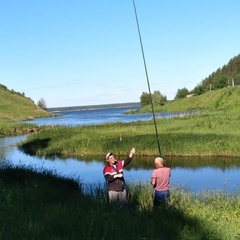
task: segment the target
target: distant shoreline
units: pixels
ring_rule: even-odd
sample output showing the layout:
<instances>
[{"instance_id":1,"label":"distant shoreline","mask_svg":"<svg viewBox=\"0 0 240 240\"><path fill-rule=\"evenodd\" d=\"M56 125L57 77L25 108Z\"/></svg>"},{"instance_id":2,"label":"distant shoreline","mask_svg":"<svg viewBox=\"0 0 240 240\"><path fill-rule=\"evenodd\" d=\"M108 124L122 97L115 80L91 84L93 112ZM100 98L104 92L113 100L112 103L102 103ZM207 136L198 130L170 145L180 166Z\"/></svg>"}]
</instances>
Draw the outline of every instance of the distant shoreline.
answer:
<instances>
[{"instance_id":1,"label":"distant shoreline","mask_svg":"<svg viewBox=\"0 0 240 240\"><path fill-rule=\"evenodd\" d=\"M140 106L140 102L131 102L129 103L122 103L108 104L94 105L78 106L60 107L46 108L46 110L50 112L61 111L83 110L96 109L108 108L117 107L131 107Z\"/></svg>"}]
</instances>

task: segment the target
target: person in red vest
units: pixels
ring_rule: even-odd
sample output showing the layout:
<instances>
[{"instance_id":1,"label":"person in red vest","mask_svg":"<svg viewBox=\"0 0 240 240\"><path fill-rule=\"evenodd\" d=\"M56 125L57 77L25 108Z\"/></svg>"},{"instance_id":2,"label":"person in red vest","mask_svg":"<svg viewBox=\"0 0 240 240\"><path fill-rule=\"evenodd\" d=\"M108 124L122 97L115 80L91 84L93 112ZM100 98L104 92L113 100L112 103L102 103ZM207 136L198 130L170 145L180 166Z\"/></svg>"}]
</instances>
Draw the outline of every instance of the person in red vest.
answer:
<instances>
[{"instance_id":1,"label":"person in red vest","mask_svg":"<svg viewBox=\"0 0 240 240\"><path fill-rule=\"evenodd\" d=\"M115 153L110 152L106 154L106 162L107 162L103 170L103 174L107 182L108 186L108 191L109 201L112 203L117 203L123 206L127 206L128 201L127 198L127 193L126 184L124 178L123 171L124 167L128 165L132 160L133 157L135 153L135 149L133 147L130 151L129 156L124 160L116 160L114 154Z\"/></svg>"},{"instance_id":2,"label":"person in red vest","mask_svg":"<svg viewBox=\"0 0 240 240\"><path fill-rule=\"evenodd\" d=\"M155 207L158 207L159 205L167 203L170 199L170 184L171 170L169 167L165 167L164 164L164 160L160 157L156 157L154 163L155 161L155 165L156 169L153 170L151 180L151 185L152 183L154 189L153 196L153 203Z\"/></svg>"}]
</instances>

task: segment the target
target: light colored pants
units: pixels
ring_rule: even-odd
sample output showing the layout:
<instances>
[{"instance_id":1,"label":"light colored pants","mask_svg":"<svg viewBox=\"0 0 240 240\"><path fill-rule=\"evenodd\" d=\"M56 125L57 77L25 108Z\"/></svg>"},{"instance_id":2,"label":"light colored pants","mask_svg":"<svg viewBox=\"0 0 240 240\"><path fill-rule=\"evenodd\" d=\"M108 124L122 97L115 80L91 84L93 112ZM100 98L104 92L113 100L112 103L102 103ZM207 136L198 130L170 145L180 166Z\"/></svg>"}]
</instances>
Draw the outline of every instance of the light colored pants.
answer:
<instances>
[{"instance_id":1,"label":"light colored pants","mask_svg":"<svg viewBox=\"0 0 240 240\"><path fill-rule=\"evenodd\" d=\"M118 203L122 205L125 205L125 207L128 203L127 198L127 194L126 190L122 190L124 191L108 191L109 197L109 201L112 203Z\"/></svg>"}]
</instances>

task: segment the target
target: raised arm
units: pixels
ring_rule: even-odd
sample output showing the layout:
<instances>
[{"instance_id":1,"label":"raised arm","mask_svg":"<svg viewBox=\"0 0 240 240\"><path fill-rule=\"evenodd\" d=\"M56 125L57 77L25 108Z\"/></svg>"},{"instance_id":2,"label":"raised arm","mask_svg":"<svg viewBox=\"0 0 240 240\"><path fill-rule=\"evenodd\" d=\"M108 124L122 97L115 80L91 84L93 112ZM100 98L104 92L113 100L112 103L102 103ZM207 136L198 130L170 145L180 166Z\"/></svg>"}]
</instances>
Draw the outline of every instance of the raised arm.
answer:
<instances>
[{"instance_id":1,"label":"raised arm","mask_svg":"<svg viewBox=\"0 0 240 240\"><path fill-rule=\"evenodd\" d=\"M131 161L135 153L135 148L132 148L130 151L129 155L125 161L124 159L124 167L128 165Z\"/></svg>"}]
</instances>

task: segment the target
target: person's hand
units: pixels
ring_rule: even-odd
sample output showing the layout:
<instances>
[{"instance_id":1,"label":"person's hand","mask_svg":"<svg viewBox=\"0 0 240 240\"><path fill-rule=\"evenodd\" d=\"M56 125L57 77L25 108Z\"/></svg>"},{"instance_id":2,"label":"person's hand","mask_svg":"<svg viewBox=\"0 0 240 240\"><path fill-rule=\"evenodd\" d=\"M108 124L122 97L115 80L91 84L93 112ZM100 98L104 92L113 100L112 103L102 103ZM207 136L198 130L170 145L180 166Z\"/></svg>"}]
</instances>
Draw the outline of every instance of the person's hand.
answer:
<instances>
[{"instance_id":1,"label":"person's hand","mask_svg":"<svg viewBox=\"0 0 240 240\"><path fill-rule=\"evenodd\" d=\"M135 153L135 148L133 148L130 150L129 157L132 158Z\"/></svg>"},{"instance_id":2,"label":"person's hand","mask_svg":"<svg viewBox=\"0 0 240 240\"><path fill-rule=\"evenodd\" d=\"M135 154L135 148L132 148L130 152L133 154Z\"/></svg>"},{"instance_id":3,"label":"person's hand","mask_svg":"<svg viewBox=\"0 0 240 240\"><path fill-rule=\"evenodd\" d=\"M124 175L120 173L119 174L115 174L114 177L115 178L120 178Z\"/></svg>"}]
</instances>

